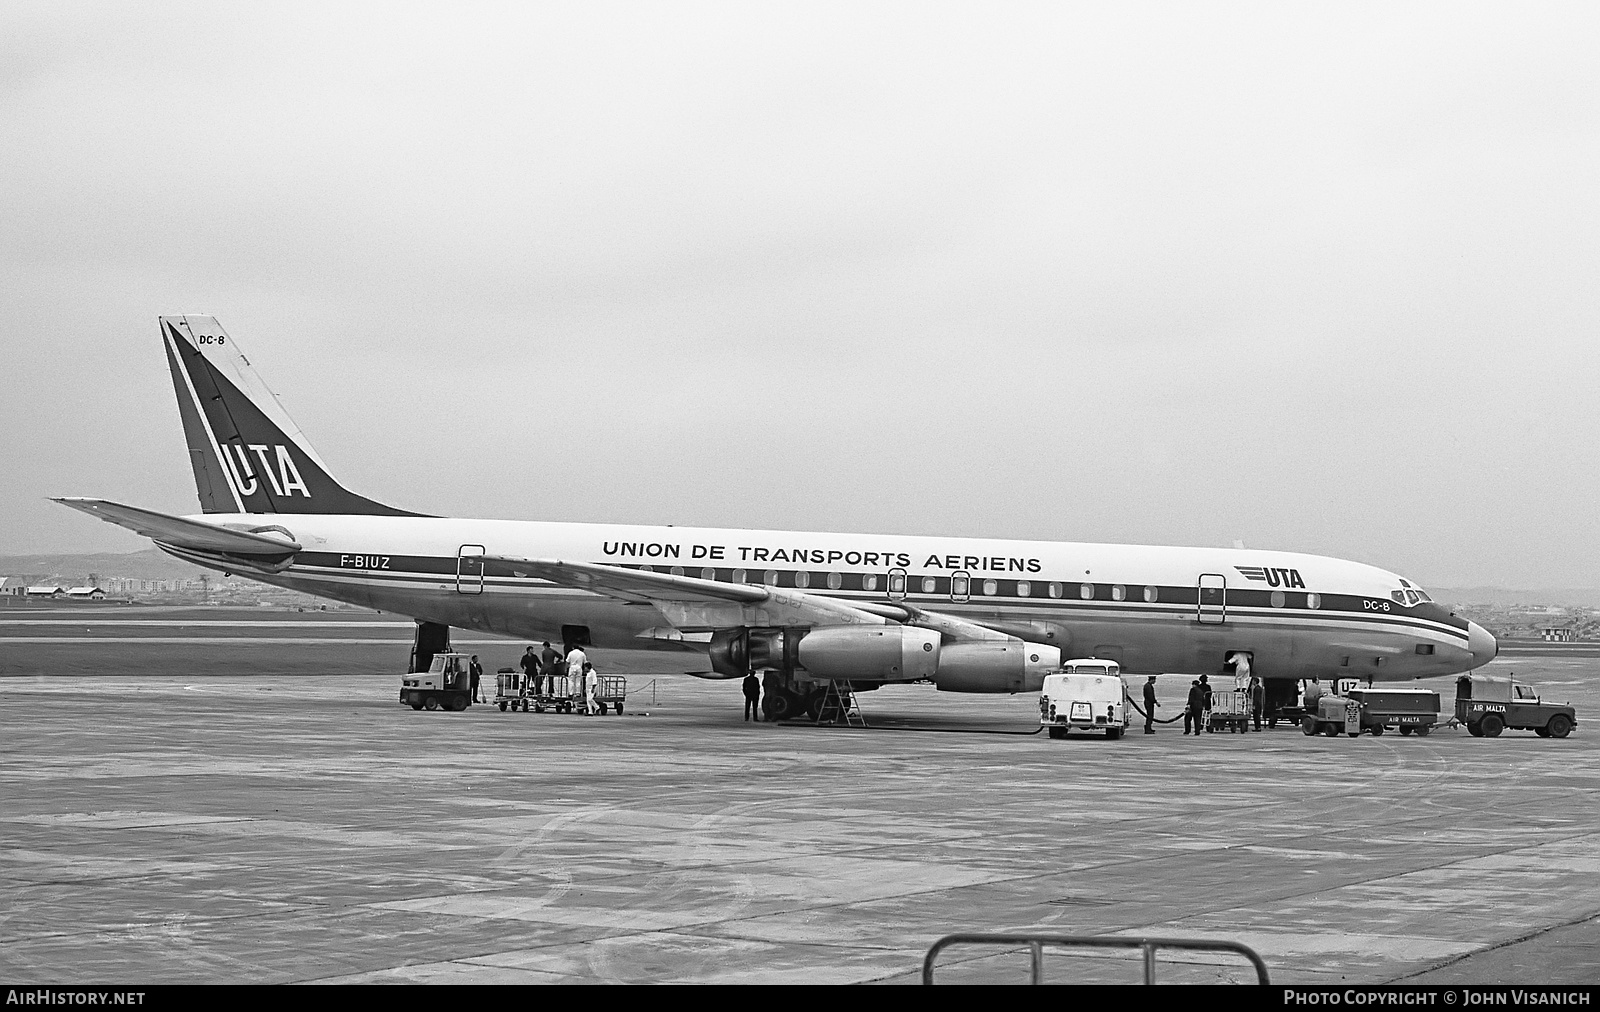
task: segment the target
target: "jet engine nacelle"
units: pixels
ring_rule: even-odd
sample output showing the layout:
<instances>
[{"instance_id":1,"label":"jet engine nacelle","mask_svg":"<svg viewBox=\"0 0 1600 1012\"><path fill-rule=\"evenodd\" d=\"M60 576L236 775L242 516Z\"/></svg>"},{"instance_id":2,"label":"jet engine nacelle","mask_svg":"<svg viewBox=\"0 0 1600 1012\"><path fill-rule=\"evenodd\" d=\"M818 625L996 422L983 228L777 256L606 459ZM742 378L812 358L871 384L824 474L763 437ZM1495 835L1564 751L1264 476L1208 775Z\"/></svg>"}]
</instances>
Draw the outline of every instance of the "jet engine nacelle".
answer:
<instances>
[{"instance_id":1,"label":"jet engine nacelle","mask_svg":"<svg viewBox=\"0 0 1600 1012\"><path fill-rule=\"evenodd\" d=\"M788 671L802 669L818 680L905 681L933 678L941 659L939 632L901 625L854 625L806 629L736 629L719 631L713 635L708 653L714 671L727 677L740 677L752 670L770 669Z\"/></svg>"},{"instance_id":2,"label":"jet engine nacelle","mask_svg":"<svg viewBox=\"0 0 1600 1012\"><path fill-rule=\"evenodd\" d=\"M900 625L826 627L809 631L798 642L798 661L803 668L817 678L877 681L906 681L932 678L941 663L940 634L936 631Z\"/></svg>"},{"instance_id":3,"label":"jet engine nacelle","mask_svg":"<svg viewBox=\"0 0 1600 1012\"><path fill-rule=\"evenodd\" d=\"M1017 640L947 644L942 650L938 669L933 678L939 691L983 693L1011 693L1040 690L1046 673L1060 668L1061 654L1058 647Z\"/></svg>"}]
</instances>

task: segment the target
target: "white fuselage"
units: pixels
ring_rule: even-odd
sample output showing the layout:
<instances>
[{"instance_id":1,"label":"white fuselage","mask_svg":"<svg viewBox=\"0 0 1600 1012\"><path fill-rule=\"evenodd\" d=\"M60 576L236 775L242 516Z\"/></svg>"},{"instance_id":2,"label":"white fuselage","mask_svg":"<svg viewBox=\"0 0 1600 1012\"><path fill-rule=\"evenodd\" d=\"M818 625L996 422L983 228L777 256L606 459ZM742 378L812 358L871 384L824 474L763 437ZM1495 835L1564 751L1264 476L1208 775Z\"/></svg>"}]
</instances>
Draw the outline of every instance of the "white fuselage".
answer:
<instances>
[{"instance_id":1,"label":"white fuselage","mask_svg":"<svg viewBox=\"0 0 1600 1012\"><path fill-rule=\"evenodd\" d=\"M1218 671L1233 651L1249 652L1255 673L1267 678L1332 677L1407 679L1467 671L1493 657L1494 639L1481 629L1430 603L1404 604L1398 575L1371 566L1319 556L1270 551L418 517L212 513L194 520L249 529L282 527L303 547L287 569L274 573L167 549L193 561L306 592L447 625L535 641L559 637L563 626L584 626L592 643L604 647L692 646L709 638L703 630L674 626L658 609L522 576L493 557L559 559L672 572L721 581L776 584L847 601L902 600L1061 648L1062 656L1108 657L1130 674Z\"/></svg>"}]
</instances>

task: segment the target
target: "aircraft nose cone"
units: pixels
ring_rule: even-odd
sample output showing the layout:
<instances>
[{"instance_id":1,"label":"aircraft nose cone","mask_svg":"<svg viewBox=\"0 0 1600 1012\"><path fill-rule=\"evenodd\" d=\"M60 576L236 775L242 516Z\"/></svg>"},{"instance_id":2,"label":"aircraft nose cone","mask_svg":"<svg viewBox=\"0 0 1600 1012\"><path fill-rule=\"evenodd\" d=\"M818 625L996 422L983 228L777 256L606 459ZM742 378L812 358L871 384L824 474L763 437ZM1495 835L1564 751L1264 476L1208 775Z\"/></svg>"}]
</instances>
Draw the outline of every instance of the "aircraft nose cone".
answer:
<instances>
[{"instance_id":1,"label":"aircraft nose cone","mask_svg":"<svg viewBox=\"0 0 1600 1012\"><path fill-rule=\"evenodd\" d=\"M1480 667L1496 657L1498 650L1498 644L1494 636L1481 626L1474 622L1468 622L1468 628L1469 638L1468 647L1473 659L1473 668Z\"/></svg>"}]
</instances>

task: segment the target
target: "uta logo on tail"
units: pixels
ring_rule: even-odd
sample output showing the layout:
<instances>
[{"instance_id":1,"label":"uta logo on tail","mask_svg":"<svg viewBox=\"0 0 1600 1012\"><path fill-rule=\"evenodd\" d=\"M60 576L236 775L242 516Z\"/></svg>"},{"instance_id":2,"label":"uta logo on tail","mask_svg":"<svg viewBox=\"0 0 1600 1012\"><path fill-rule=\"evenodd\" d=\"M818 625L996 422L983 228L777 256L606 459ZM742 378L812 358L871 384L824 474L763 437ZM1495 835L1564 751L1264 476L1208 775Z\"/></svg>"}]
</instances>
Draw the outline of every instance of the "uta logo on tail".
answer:
<instances>
[{"instance_id":1,"label":"uta logo on tail","mask_svg":"<svg viewBox=\"0 0 1600 1012\"><path fill-rule=\"evenodd\" d=\"M227 443L233 454L227 462L241 494L248 497L259 490L258 475L265 476L277 496L287 496L296 492L309 499L311 493L286 447L282 445ZM259 461L260 468L253 467L246 450ZM274 460L269 458L269 451L275 451L276 475L274 471Z\"/></svg>"}]
</instances>

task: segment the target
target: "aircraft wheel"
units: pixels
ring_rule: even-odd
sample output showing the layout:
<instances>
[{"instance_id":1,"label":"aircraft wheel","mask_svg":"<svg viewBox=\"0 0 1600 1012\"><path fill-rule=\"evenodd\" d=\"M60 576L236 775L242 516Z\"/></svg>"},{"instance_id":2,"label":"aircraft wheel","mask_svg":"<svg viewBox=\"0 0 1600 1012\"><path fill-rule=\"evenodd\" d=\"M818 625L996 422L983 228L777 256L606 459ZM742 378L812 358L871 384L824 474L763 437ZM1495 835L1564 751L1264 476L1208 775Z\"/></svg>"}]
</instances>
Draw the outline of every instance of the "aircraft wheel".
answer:
<instances>
[{"instance_id":1,"label":"aircraft wheel","mask_svg":"<svg viewBox=\"0 0 1600 1012\"><path fill-rule=\"evenodd\" d=\"M764 697L763 704L764 711L769 720L784 720L797 716L801 711L800 700L791 693L780 690L774 692L770 692Z\"/></svg>"},{"instance_id":2,"label":"aircraft wheel","mask_svg":"<svg viewBox=\"0 0 1600 1012\"><path fill-rule=\"evenodd\" d=\"M1566 738L1572 729L1572 721L1564 714L1557 714L1551 718L1547 725L1547 730L1550 736L1556 738Z\"/></svg>"},{"instance_id":3,"label":"aircraft wheel","mask_svg":"<svg viewBox=\"0 0 1600 1012\"><path fill-rule=\"evenodd\" d=\"M440 709L440 704L438 698L434 695L429 694L425 699L423 704L426 709L430 711L434 711Z\"/></svg>"},{"instance_id":4,"label":"aircraft wheel","mask_svg":"<svg viewBox=\"0 0 1600 1012\"><path fill-rule=\"evenodd\" d=\"M1483 736L1491 738L1499 736L1504 728L1504 722L1498 715L1490 714L1484 717L1480 723L1480 728Z\"/></svg>"},{"instance_id":5,"label":"aircraft wheel","mask_svg":"<svg viewBox=\"0 0 1600 1012\"><path fill-rule=\"evenodd\" d=\"M826 694L826 690L809 694L805 702L805 712L807 717L814 721L819 720L822 712L823 704Z\"/></svg>"}]
</instances>

